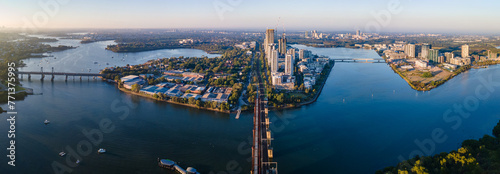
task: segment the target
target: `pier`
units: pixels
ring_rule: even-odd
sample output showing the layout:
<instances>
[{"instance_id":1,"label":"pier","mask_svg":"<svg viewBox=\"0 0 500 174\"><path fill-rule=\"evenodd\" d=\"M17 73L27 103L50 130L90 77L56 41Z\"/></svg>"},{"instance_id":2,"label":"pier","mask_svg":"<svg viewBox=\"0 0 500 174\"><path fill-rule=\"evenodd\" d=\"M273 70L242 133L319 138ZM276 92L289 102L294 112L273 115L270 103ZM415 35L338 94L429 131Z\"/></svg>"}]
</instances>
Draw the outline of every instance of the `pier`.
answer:
<instances>
[{"instance_id":1,"label":"pier","mask_svg":"<svg viewBox=\"0 0 500 174\"><path fill-rule=\"evenodd\" d=\"M19 76L21 77L18 79L23 79L23 75L28 75L28 80L31 80L31 76L34 75L41 75L41 80L43 81L46 75L51 76L51 81L54 81L55 76L65 76L65 81L69 80L68 79L68 77L73 77L73 81L75 78L75 77L79 77L81 81L82 79L82 77L87 77L90 79L91 76L94 80L95 78L104 76L104 74L94 73L81 73L61 72L55 72L53 67L51 72L45 72L43 71L43 67L41 67L41 71L19 71L15 73Z\"/></svg>"}]
</instances>

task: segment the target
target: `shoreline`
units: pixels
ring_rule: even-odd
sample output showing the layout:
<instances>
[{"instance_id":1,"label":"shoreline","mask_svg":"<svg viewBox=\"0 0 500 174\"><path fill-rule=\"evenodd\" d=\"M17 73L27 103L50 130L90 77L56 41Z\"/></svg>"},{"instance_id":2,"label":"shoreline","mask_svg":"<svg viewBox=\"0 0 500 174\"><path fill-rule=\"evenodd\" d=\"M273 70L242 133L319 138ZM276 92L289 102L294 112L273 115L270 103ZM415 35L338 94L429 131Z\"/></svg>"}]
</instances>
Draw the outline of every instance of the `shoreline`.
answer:
<instances>
[{"instance_id":1,"label":"shoreline","mask_svg":"<svg viewBox=\"0 0 500 174\"><path fill-rule=\"evenodd\" d=\"M173 104L180 105L197 109L207 110L208 111L212 111L229 114L238 112L236 111L238 110L231 109L224 111L217 109L201 107L189 104L175 102L168 100L163 100L157 99L152 96L144 94L132 92L132 91L122 88L121 88L117 86L118 89L123 92L128 94L142 97L154 100L168 103ZM331 66L330 66L324 81L323 81L318 89L318 91L315 95L311 100L300 103L293 106L275 107L269 107L270 110L279 110L290 109L299 108L313 103L317 101L317 100L321 94L326 82L330 76L331 70L332 72L334 65L335 67L335 62L334 60ZM102 78L101 79L106 82L116 83L115 81ZM252 109L246 110L241 112L252 111L253 111L253 106Z\"/></svg>"},{"instance_id":2,"label":"shoreline","mask_svg":"<svg viewBox=\"0 0 500 174\"><path fill-rule=\"evenodd\" d=\"M335 61L333 61L333 63L329 69L328 74L325 79L322 83L321 86L318 91L315 95L311 100L300 103L294 106L276 107L267 107L271 110L278 110L291 109L300 108L300 107L308 105L316 102L322 92L323 89L329 76L335 65Z\"/></svg>"},{"instance_id":3,"label":"shoreline","mask_svg":"<svg viewBox=\"0 0 500 174\"><path fill-rule=\"evenodd\" d=\"M405 80L411 88L417 91L430 91L433 89L435 89L444 84L455 77L461 74L469 71L472 69L478 69L489 68L489 66L495 65L499 65L499 63L494 63L496 64L480 65L475 65L473 64L465 70L458 73L456 73L452 72L452 75L446 78L439 82L442 82L433 87L431 86L433 88L429 88L430 84L426 84L425 88L422 89L418 88L404 75L394 66L389 64L389 65L394 72L398 74L401 78ZM437 82L439 81L431 81L433 82ZM413 81L416 82L420 82L418 81Z\"/></svg>"},{"instance_id":4,"label":"shoreline","mask_svg":"<svg viewBox=\"0 0 500 174\"><path fill-rule=\"evenodd\" d=\"M195 105L188 104L175 102L167 100L163 100L157 99L152 96L144 94L136 93L129 90L123 88L117 87L120 91L125 93L129 94L146 98L151 99L157 101L165 102L173 104L180 105L193 108L200 109L204 110L213 111L230 114L231 113L233 113L230 110L226 111L224 111L217 109L201 107L199 107Z\"/></svg>"}]
</instances>

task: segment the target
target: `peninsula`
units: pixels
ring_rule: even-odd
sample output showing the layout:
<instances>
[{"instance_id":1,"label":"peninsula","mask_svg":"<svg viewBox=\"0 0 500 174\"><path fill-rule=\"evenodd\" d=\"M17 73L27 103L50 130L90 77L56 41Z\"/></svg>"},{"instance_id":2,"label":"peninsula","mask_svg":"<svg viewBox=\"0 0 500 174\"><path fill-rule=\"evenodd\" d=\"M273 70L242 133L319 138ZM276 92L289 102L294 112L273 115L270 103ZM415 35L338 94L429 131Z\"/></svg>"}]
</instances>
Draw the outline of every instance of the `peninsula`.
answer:
<instances>
[{"instance_id":1,"label":"peninsula","mask_svg":"<svg viewBox=\"0 0 500 174\"><path fill-rule=\"evenodd\" d=\"M104 80L116 83L119 89L124 92L157 100L191 107L228 113L237 110L252 110L256 99L257 93L258 76L264 79L267 98L271 109L280 109L297 107L312 103L317 99L334 65L334 61L326 57L320 57L307 50L298 50L288 47L283 47L279 55L276 49L272 48L273 53L266 54L269 47L259 47L257 42L236 43L232 46L220 46L208 47L211 49L218 48L217 52L221 52L222 56L214 58L180 57L165 58L152 60L140 65L129 65L122 67L109 67L101 71Z\"/></svg>"}]
</instances>

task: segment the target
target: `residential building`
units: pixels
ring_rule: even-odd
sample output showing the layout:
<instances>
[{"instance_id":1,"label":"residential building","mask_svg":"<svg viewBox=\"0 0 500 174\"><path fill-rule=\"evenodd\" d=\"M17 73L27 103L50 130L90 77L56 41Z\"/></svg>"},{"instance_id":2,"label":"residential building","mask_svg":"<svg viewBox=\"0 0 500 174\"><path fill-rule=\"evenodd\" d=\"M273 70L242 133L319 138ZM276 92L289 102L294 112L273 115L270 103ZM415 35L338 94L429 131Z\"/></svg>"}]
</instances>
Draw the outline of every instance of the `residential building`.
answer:
<instances>
[{"instance_id":1,"label":"residential building","mask_svg":"<svg viewBox=\"0 0 500 174\"><path fill-rule=\"evenodd\" d=\"M299 52L299 59L301 60L305 58L310 58L311 52L311 51L303 49L300 49Z\"/></svg>"},{"instance_id":2,"label":"residential building","mask_svg":"<svg viewBox=\"0 0 500 174\"><path fill-rule=\"evenodd\" d=\"M292 55L291 54L287 54L285 58L285 74L288 75L293 75L294 67L294 59Z\"/></svg>"},{"instance_id":3,"label":"residential building","mask_svg":"<svg viewBox=\"0 0 500 174\"><path fill-rule=\"evenodd\" d=\"M270 61L271 59L270 67L271 65L271 72L273 72L273 73L278 71L279 67L278 69L278 51L273 49L271 52Z\"/></svg>"},{"instance_id":4,"label":"residential building","mask_svg":"<svg viewBox=\"0 0 500 174\"><path fill-rule=\"evenodd\" d=\"M427 62L420 60L416 60L415 62L415 66L421 68L427 68L428 65Z\"/></svg>"},{"instance_id":5,"label":"residential building","mask_svg":"<svg viewBox=\"0 0 500 174\"><path fill-rule=\"evenodd\" d=\"M405 50L404 51L407 56L411 58L412 58L416 57L415 52L415 45L413 44L408 44L405 46Z\"/></svg>"},{"instance_id":6,"label":"residential building","mask_svg":"<svg viewBox=\"0 0 500 174\"><path fill-rule=\"evenodd\" d=\"M438 63L439 51L434 49L430 49L428 52L428 60L431 62Z\"/></svg>"},{"instance_id":7,"label":"residential building","mask_svg":"<svg viewBox=\"0 0 500 174\"><path fill-rule=\"evenodd\" d=\"M292 58L295 62L296 56L296 51L293 47L291 50L290 48L287 52L287 54L293 55L292 56Z\"/></svg>"},{"instance_id":8,"label":"residential building","mask_svg":"<svg viewBox=\"0 0 500 174\"><path fill-rule=\"evenodd\" d=\"M430 48L431 50L431 45L426 43L424 43L423 45L422 43L421 54L421 58L426 59L428 59L428 55Z\"/></svg>"},{"instance_id":9,"label":"residential building","mask_svg":"<svg viewBox=\"0 0 500 174\"><path fill-rule=\"evenodd\" d=\"M454 59L454 53L450 52L446 52L445 54L444 52L445 57L445 61L448 63L450 63L450 61L453 57Z\"/></svg>"},{"instance_id":10,"label":"residential building","mask_svg":"<svg viewBox=\"0 0 500 174\"><path fill-rule=\"evenodd\" d=\"M265 53L268 54L270 53L271 49L270 45L273 44L274 44L274 29L267 29L266 32L264 43L264 45Z\"/></svg>"},{"instance_id":11,"label":"residential building","mask_svg":"<svg viewBox=\"0 0 500 174\"><path fill-rule=\"evenodd\" d=\"M469 50L470 49L469 45L465 44L467 45L463 45L462 48L462 55L461 53L463 59L464 58L470 57Z\"/></svg>"},{"instance_id":12,"label":"residential building","mask_svg":"<svg viewBox=\"0 0 500 174\"><path fill-rule=\"evenodd\" d=\"M284 32L282 38L279 39L278 44L278 51L280 55L286 54L287 50L287 41L285 35L285 34Z\"/></svg>"}]
</instances>

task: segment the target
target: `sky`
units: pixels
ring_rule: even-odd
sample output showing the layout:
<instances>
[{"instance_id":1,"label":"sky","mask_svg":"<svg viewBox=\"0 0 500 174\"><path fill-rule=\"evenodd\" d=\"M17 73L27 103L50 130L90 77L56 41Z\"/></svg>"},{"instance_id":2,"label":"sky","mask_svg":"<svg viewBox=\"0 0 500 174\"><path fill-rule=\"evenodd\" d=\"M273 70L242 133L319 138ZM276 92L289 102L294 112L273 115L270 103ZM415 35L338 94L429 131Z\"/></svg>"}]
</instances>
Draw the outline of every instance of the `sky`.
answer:
<instances>
[{"instance_id":1,"label":"sky","mask_svg":"<svg viewBox=\"0 0 500 174\"><path fill-rule=\"evenodd\" d=\"M500 34L500 11L500 1L496 0L354 0L208 0L80 0L0 0L0 27L13 28L165 28L243 29L254 29L275 28L279 24L280 30L284 25L287 30L353 31L358 30L369 32L391 32L460 33L485 33Z\"/></svg>"}]
</instances>

